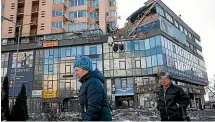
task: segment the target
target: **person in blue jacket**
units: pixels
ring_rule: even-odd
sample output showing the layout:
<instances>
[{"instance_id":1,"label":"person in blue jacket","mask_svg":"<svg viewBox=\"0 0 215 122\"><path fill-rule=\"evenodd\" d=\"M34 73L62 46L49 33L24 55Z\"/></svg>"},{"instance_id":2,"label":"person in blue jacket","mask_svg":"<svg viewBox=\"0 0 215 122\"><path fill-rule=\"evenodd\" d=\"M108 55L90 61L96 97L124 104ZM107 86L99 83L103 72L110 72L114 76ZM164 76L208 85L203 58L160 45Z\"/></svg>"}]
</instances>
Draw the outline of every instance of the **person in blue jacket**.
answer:
<instances>
[{"instance_id":1,"label":"person in blue jacket","mask_svg":"<svg viewBox=\"0 0 215 122\"><path fill-rule=\"evenodd\" d=\"M97 70L94 70L93 72L92 62L90 58L86 56L81 56L77 58L77 59L74 63L74 68L76 77L78 78L82 85L79 92L79 100L81 108L82 118L83 121L112 121L112 118L109 106L107 100L107 96L103 85L104 81L104 77L102 73Z\"/></svg>"}]
</instances>

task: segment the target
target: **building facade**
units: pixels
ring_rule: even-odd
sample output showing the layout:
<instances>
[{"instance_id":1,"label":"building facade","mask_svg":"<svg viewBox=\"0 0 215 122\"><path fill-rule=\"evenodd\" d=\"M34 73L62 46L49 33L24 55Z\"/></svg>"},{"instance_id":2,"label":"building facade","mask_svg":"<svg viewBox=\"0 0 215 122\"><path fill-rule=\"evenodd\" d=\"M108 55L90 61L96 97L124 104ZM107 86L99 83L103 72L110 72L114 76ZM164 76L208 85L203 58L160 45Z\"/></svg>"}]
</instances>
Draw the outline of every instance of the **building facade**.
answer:
<instances>
[{"instance_id":1,"label":"building facade","mask_svg":"<svg viewBox=\"0 0 215 122\"><path fill-rule=\"evenodd\" d=\"M59 33L84 30L89 29L96 29L101 28L106 33L106 22L110 22L111 26L117 27L117 5L116 0L8 0L2 0L2 15L12 21L18 25L23 25L21 31L21 36L31 36L49 34L55 33ZM19 30L17 26L11 22L2 20L2 38L12 38L17 36Z\"/></svg>"},{"instance_id":2,"label":"building facade","mask_svg":"<svg viewBox=\"0 0 215 122\"><path fill-rule=\"evenodd\" d=\"M17 71L15 91L15 95L19 92L21 83L25 82L28 92L29 112L44 112L45 106L49 106L59 111L69 111L77 109L77 99L78 91L81 85L73 75L73 63L76 58L81 55L87 55L92 59L94 69L97 68L105 75L105 86L107 93L109 102L114 106L118 108L139 107L156 107L156 97L155 93L159 85L157 73L161 71L165 71L170 72L172 83L181 86L185 92L189 94L191 101L190 108L201 108L204 104L204 96L205 92L204 87L208 82L204 59L202 55L202 48L200 42L200 37L165 5L165 4L158 0L145 19L131 35L143 33L144 37L125 39L117 43L125 44L125 49L116 51L108 43L108 39L109 35L104 34L101 30L94 30L82 32L80 36L73 33L64 33L44 35L39 35L35 37L25 37L21 38L21 43L19 48L20 52L18 56ZM14 87L12 84L14 80L14 66L15 64L13 60L17 58L16 49L16 44L10 43L2 44L2 78L8 73L10 81L10 89ZM151 4L141 7L128 18L128 24L130 28L126 28L124 36L128 35L138 18ZM29 40L29 43L22 43L22 40ZM10 97L13 94L10 90ZM7 39L8 43L12 39Z\"/></svg>"}]
</instances>

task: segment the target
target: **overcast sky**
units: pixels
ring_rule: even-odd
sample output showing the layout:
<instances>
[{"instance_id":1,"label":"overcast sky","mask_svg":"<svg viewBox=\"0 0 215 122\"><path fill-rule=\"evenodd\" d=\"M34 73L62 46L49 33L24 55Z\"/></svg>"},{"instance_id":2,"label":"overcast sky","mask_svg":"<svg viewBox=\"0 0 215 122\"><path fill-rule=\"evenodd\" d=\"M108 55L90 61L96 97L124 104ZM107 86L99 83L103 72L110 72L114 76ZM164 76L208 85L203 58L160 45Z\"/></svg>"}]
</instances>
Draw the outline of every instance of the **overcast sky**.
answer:
<instances>
[{"instance_id":1,"label":"overcast sky","mask_svg":"<svg viewBox=\"0 0 215 122\"><path fill-rule=\"evenodd\" d=\"M209 80L213 77L213 74L215 74L215 38L212 37L215 36L215 15L214 6L215 1L213 0L161 0L177 15L181 14L181 17L184 22L193 29L196 33L200 35L201 39L201 42L203 50L203 54L206 64ZM118 15L122 16L120 21L119 19L119 26L121 27L124 25L126 18L136 10L144 5L145 0L118 0Z\"/></svg>"},{"instance_id":2,"label":"overcast sky","mask_svg":"<svg viewBox=\"0 0 215 122\"><path fill-rule=\"evenodd\" d=\"M213 35L215 35L215 13L213 4L215 1L213 0L162 0L166 5L178 15L181 14L181 16L182 20L190 26L196 33L200 35L201 39L201 43L203 48L203 55L206 62L206 66L208 73L208 78L212 78L215 73L215 38L213 38ZM144 5L145 0L118 0L118 15L122 16L120 21L119 19L119 26L121 27L124 25L126 18L136 10L142 6Z\"/></svg>"}]
</instances>

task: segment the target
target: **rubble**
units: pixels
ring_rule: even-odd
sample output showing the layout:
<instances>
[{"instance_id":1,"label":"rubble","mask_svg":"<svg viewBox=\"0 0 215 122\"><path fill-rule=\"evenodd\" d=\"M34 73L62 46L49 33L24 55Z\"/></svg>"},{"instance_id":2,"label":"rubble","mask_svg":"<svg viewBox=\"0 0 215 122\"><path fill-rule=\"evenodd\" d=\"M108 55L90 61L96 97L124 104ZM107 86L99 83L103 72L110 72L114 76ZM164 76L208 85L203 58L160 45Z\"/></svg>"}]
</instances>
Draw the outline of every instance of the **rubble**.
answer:
<instances>
[{"instance_id":1,"label":"rubble","mask_svg":"<svg viewBox=\"0 0 215 122\"><path fill-rule=\"evenodd\" d=\"M137 109L130 108L126 109L117 109L112 111L112 117L113 121L122 121L126 122L133 121L160 121L160 118L159 111L156 110L158 109L152 108L147 108ZM189 118L190 116L191 121L215 121L215 111L211 109L209 110L191 110L187 111ZM60 112L62 113L57 113L55 114L56 120L53 121L78 121L78 118L80 114L77 112ZM28 121L48 121L48 120L45 113L41 113L43 114L31 114Z\"/></svg>"}]
</instances>

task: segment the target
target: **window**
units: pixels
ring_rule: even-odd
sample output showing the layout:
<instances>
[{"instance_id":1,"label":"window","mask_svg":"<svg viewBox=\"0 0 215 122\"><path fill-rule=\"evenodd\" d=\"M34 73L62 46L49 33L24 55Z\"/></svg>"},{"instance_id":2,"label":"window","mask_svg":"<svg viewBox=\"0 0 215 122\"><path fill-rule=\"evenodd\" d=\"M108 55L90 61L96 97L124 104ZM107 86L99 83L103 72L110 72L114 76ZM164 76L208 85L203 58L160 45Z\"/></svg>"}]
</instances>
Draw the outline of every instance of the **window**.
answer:
<instances>
[{"instance_id":1,"label":"window","mask_svg":"<svg viewBox=\"0 0 215 122\"><path fill-rule=\"evenodd\" d=\"M189 31L189 38L191 38L192 40L192 35Z\"/></svg>"},{"instance_id":2,"label":"window","mask_svg":"<svg viewBox=\"0 0 215 122\"><path fill-rule=\"evenodd\" d=\"M144 40L139 40L139 49L141 50L145 50L145 44Z\"/></svg>"},{"instance_id":3,"label":"window","mask_svg":"<svg viewBox=\"0 0 215 122\"><path fill-rule=\"evenodd\" d=\"M186 29L184 29L185 36L186 35L188 35L188 33Z\"/></svg>"},{"instance_id":4,"label":"window","mask_svg":"<svg viewBox=\"0 0 215 122\"><path fill-rule=\"evenodd\" d=\"M86 17L86 12L87 14L86 10L80 10L82 11L78 11L78 17Z\"/></svg>"},{"instance_id":5,"label":"window","mask_svg":"<svg viewBox=\"0 0 215 122\"><path fill-rule=\"evenodd\" d=\"M110 2L110 6L116 6L116 0L111 0Z\"/></svg>"},{"instance_id":6,"label":"window","mask_svg":"<svg viewBox=\"0 0 215 122\"><path fill-rule=\"evenodd\" d=\"M197 38L196 39L195 37L195 41L200 47L201 45L200 39L199 41Z\"/></svg>"},{"instance_id":7,"label":"window","mask_svg":"<svg viewBox=\"0 0 215 122\"><path fill-rule=\"evenodd\" d=\"M122 87L123 88L127 88L127 86L126 79L122 78L124 79L121 79Z\"/></svg>"},{"instance_id":8,"label":"window","mask_svg":"<svg viewBox=\"0 0 215 122\"><path fill-rule=\"evenodd\" d=\"M48 69L49 72L53 72L53 65L51 64L49 64Z\"/></svg>"},{"instance_id":9,"label":"window","mask_svg":"<svg viewBox=\"0 0 215 122\"><path fill-rule=\"evenodd\" d=\"M139 50L139 41L137 40L135 40L134 43L135 50Z\"/></svg>"},{"instance_id":10,"label":"window","mask_svg":"<svg viewBox=\"0 0 215 122\"><path fill-rule=\"evenodd\" d=\"M78 46L77 49L77 54L78 56L83 55L83 47L82 46Z\"/></svg>"},{"instance_id":11,"label":"window","mask_svg":"<svg viewBox=\"0 0 215 122\"><path fill-rule=\"evenodd\" d=\"M131 41L125 41L125 46L126 46L125 50L128 51L132 51L132 46Z\"/></svg>"},{"instance_id":12,"label":"window","mask_svg":"<svg viewBox=\"0 0 215 122\"><path fill-rule=\"evenodd\" d=\"M156 6L156 12L160 14L162 16L164 16L164 12L162 8L160 6Z\"/></svg>"},{"instance_id":13,"label":"window","mask_svg":"<svg viewBox=\"0 0 215 122\"><path fill-rule=\"evenodd\" d=\"M90 18L95 19L97 15L97 12L90 12Z\"/></svg>"},{"instance_id":14,"label":"window","mask_svg":"<svg viewBox=\"0 0 215 122\"><path fill-rule=\"evenodd\" d=\"M135 67L137 68L141 68L140 60L136 60L135 63Z\"/></svg>"},{"instance_id":15,"label":"window","mask_svg":"<svg viewBox=\"0 0 215 122\"><path fill-rule=\"evenodd\" d=\"M184 32L183 31L183 27L180 25L179 24L180 29L179 27L180 31Z\"/></svg>"},{"instance_id":16,"label":"window","mask_svg":"<svg viewBox=\"0 0 215 122\"><path fill-rule=\"evenodd\" d=\"M115 22L110 22L110 27L116 27L117 25L118 24L114 21Z\"/></svg>"},{"instance_id":17,"label":"window","mask_svg":"<svg viewBox=\"0 0 215 122\"><path fill-rule=\"evenodd\" d=\"M91 24L89 28L92 29L97 29L98 27L98 25L96 24Z\"/></svg>"},{"instance_id":18,"label":"window","mask_svg":"<svg viewBox=\"0 0 215 122\"><path fill-rule=\"evenodd\" d=\"M169 21L173 23L173 19L166 11L166 17Z\"/></svg>"},{"instance_id":19,"label":"window","mask_svg":"<svg viewBox=\"0 0 215 122\"><path fill-rule=\"evenodd\" d=\"M1 44L2 45L7 45L7 39L2 39Z\"/></svg>"},{"instance_id":20,"label":"window","mask_svg":"<svg viewBox=\"0 0 215 122\"><path fill-rule=\"evenodd\" d=\"M147 67L151 67L151 56L148 56L147 59Z\"/></svg>"},{"instance_id":21,"label":"window","mask_svg":"<svg viewBox=\"0 0 215 122\"><path fill-rule=\"evenodd\" d=\"M64 3L64 0L53 0L53 4L60 4Z\"/></svg>"},{"instance_id":22,"label":"window","mask_svg":"<svg viewBox=\"0 0 215 122\"><path fill-rule=\"evenodd\" d=\"M63 22L52 22L52 29L61 28L63 28Z\"/></svg>"},{"instance_id":23,"label":"window","mask_svg":"<svg viewBox=\"0 0 215 122\"><path fill-rule=\"evenodd\" d=\"M71 65L66 64L65 67L65 73L71 73Z\"/></svg>"},{"instance_id":24,"label":"window","mask_svg":"<svg viewBox=\"0 0 215 122\"><path fill-rule=\"evenodd\" d=\"M156 47L162 46L161 45L161 43L160 36L156 36L155 38L156 42Z\"/></svg>"},{"instance_id":25,"label":"window","mask_svg":"<svg viewBox=\"0 0 215 122\"><path fill-rule=\"evenodd\" d=\"M69 4L71 6L77 6L86 5L86 0L71 0Z\"/></svg>"},{"instance_id":26,"label":"window","mask_svg":"<svg viewBox=\"0 0 215 122\"><path fill-rule=\"evenodd\" d=\"M47 88L49 89L53 89L53 81L48 81L48 87Z\"/></svg>"},{"instance_id":27,"label":"window","mask_svg":"<svg viewBox=\"0 0 215 122\"><path fill-rule=\"evenodd\" d=\"M125 62L126 61L120 61L119 63L120 69L126 69Z\"/></svg>"},{"instance_id":28,"label":"window","mask_svg":"<svg viewBox=\"0 0 215 122\"><path fill-rule=\"evenodd\" d=\"M1 10L4 10L4 5L2 3L1 7Z\"/></svg>"},{"instance_id":29,"label":"window","mask_svg":"<svg viewBox=\"0 0 215 122\"><path fill-rule=\"evenodd\" d=\"M94 7L98 8L99 7L98 0L90 0L90 7Z\"/></svg>"},{"instance_id":30,"label":"window","mask_svg":"<svg viewBox=\"0 0 215 122\"><path fill-rule=\"evenodd\" d=\"M115 11L110 11L110 15L111 17L115 17L116 15L116 11L114 10Z\"/></svg>"},{"instance_id":31,"label":"window","mask_svg":"<svg viewBox=\"0 0 215 122\"><path fill-rule=\"evenodd\" d=\"M163 61L162 54L157 54L158 65L163 65Z\"/></svg>"},{"instance_id":32,"label":"window","mask_svg":"<svg viewBox=\"0 0 215 122\"><path fill-rule=\"evenodd\" d=\"M52 12L52 16L62 16L64 13L63 9L59 10L53 10Z\"/></svg>"},{"instance_id":33,"label":"window","mask_svg":"<svg viewBox=\"0 0 215 122\"><path fill-rule=\"evenodd\" d=\"M151 48L150 47L149 39L145 39L145 48L146 50Z\"/></svg>"},{"instance_id":34,"label":"window","mask_svg":"<svg viewBox=\"0 0 215 122\"><path fill-rule=\"evenodd\" d=\"M91 48L90 46L90 54L97 54L97 47L96 46L92 46Z\"/></svg>"},{"instance_id":35,"label":"window","mask_svg":"<svg viewBox=\"0 0 215 122\"><path fill-rule=\"evenodd\" d=\"M87 23L77 23L73 24L70 24L69 27L69 31L74 31L85 30L87 27Z\"/></svg>"},{"instance_id":36,"label":"window","mask_svg":"<svg viewBox=\"0 0 215 122\"><path fill-rule=\"evenodd\" d=\"M69 13L69 17L70 19L75 18L82 17L86 17L86 12L87 14L86 10L82 10L80 11L74 11Z\"/></svg>"},{"instance_id":37,"label":"window","mask_svg":"<svg viewBox=\"0 0 215 122\"><path fill-rule=\"evenodd\" d=\"M152 67L155 66L157 66L157 55L153 55L152 58Z\"/></svg>"},{"instance_id":38,"label":"window","mask_svg":"<svg viewBox=\"0 0 215 122\"><path fill-rule=\"evenodd\" d=\"M179 25L177 21L175 21L175 25L178 29L179 27Z\"/></svg>"},{"instance_id":39,"label":"window","mask_svg":"<svg viewBox=\"0 0 215 122\"><path fill-rule=\"evenodd\" d=\"M153 48L154 48L156 43L155 44L155 39L156 38L152 37L148 40L150 40L150 47Z\"/></svg>"}]
</instances>

